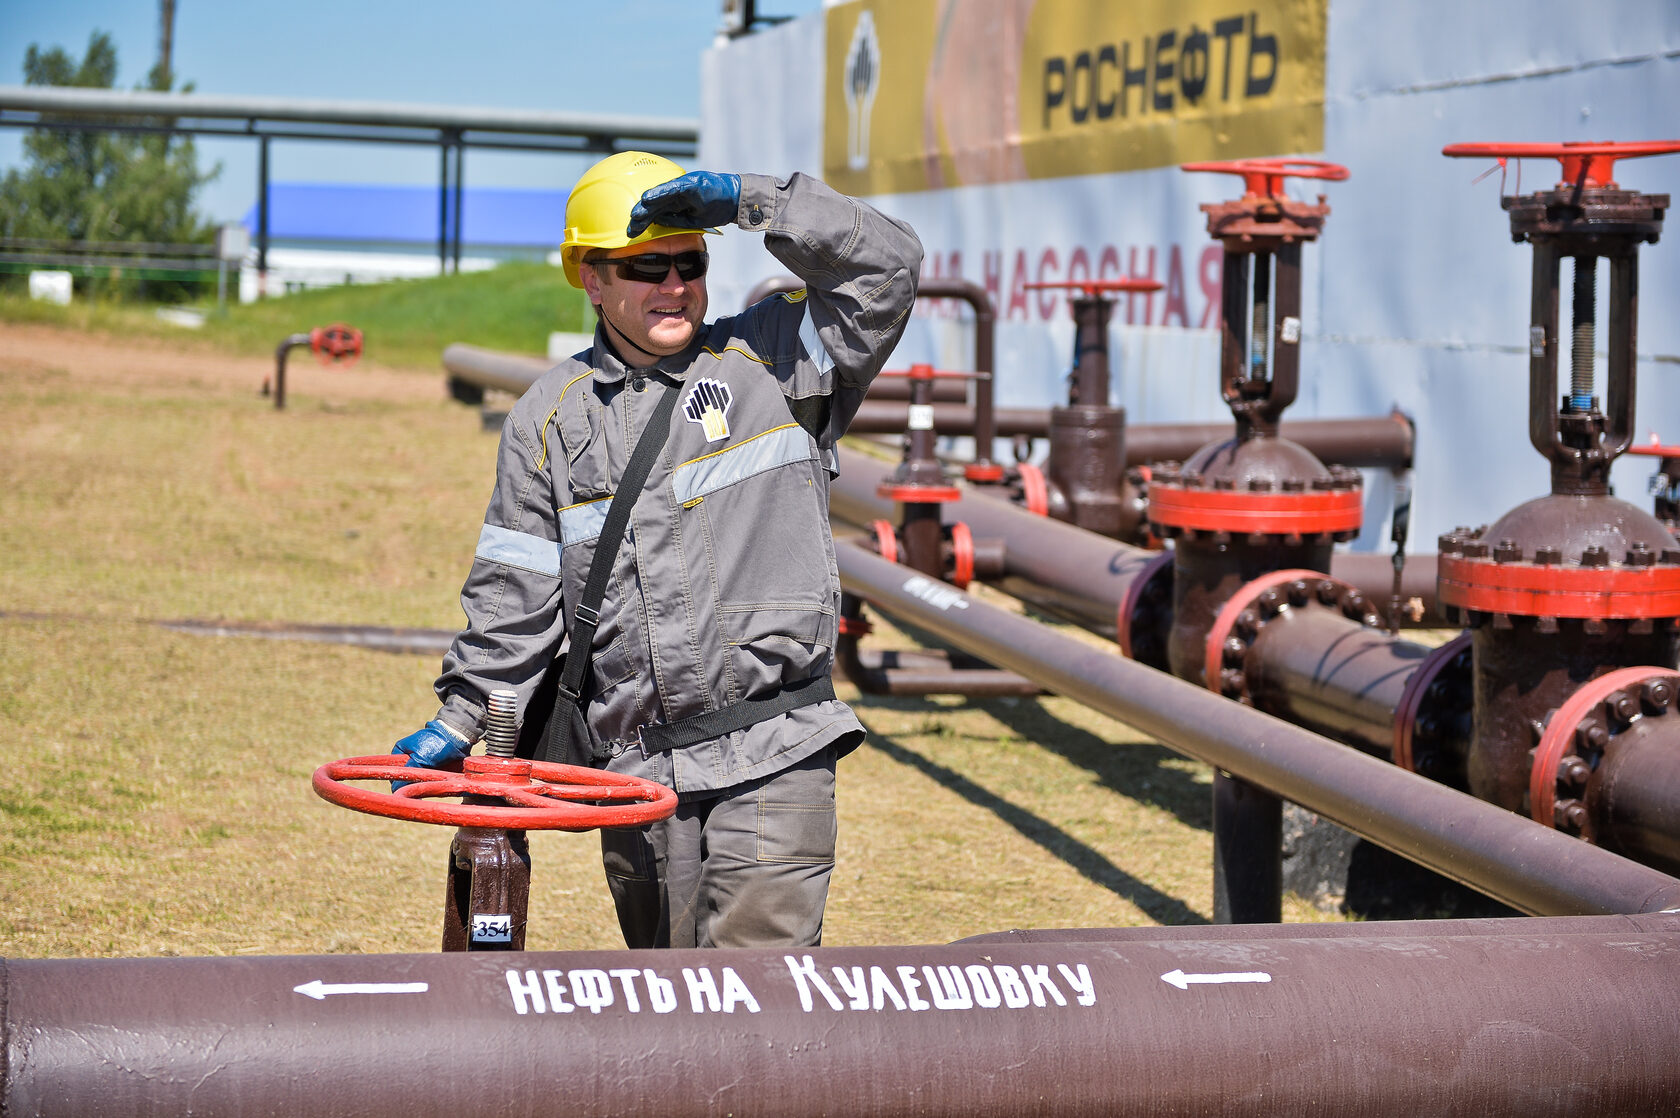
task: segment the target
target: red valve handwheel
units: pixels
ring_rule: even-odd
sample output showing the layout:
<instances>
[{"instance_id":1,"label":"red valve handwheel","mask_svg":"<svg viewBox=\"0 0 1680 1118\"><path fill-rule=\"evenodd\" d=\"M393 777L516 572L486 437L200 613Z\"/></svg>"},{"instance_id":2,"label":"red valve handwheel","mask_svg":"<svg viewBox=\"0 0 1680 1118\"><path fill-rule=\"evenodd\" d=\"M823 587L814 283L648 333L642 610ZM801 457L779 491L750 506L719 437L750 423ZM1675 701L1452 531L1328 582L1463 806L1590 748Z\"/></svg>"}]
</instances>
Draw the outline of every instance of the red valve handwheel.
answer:
<instances>
[{"instance_id":1,"label":"red valve handwheel","mask_svg":"<svg viewBox=\"0 0 1680 1118\"><path fill-rule=\"evenodd\" d=\"M898 547L895 529L889 521L883 519L879 519L872 522L871 526L877 545L878 554L885 560L892 563L898 563Z\"/></svg>"},{"instance_id":2,"label":"red valve handwheel","mask_svg":"<svg viewBox=\"0 0 1680 1118\"><path fill-rule=\"evenodd\" d=\"M1446 145L1441 154L1451 157L1488 157L1498 159L1502 165L1506 158L1555 158L1561 162L1563 177L1558 186L1578 186L1584 188L1614 188L1613 167L1616 160L1680 152L1680 140L1664 141L1616 142L1514 143L1463 143Z\"/></svg>"},{"instance_id":3,"label":"red valve handwheel","mask_svg":"<svg viewBox=\"0 0 1680 1118\"><path fill-rule=\"evenodd\" d=\"M1680 444L1666 445L1661 444L1653 433L1651 442L1646 444L1630 446L1626 452L1630 454L1668 458L1675 457L1680 457Z\"/></svg>"},{"instance_id":4,"label":"red valve handwheel","mask_svg":"<svg viewBox=\"0 0 1680 1118\"><path fill-rule=\"evenodd\" d=\"M1282 195L1284 178L1306 178L1330 181L1343 181L1350 177L1350 170L1342 165L1322 160L1281 158L1258 158L1237 160L1189 163L1181 165L1181 170L1188 172L1212 172L1238 174L1244 178L1246 196L1275 197Z\"/></svg>"},{"instance_id":5,"label":"red valve handwheel","mask_svg":"<svg viewBox=\"0 0 1680 1118\"><path fill-rule=\"evenodd\" d=\"M1077 280L1027 283L1022 285L1025 290L1078 290L1088 298L1094 298L1101 294L1109 292L1136 293L1149 293L1161 290L1163 286L1162 282L1142 277L1125 277L1119 279L1097 280Z\"/></svg>"},{"instance_id":6,"label":"red valve handwheel","mask_svg":"<svg viewBox=\"0 0 1680 1118\"><path fill-rule=\"evenodd\" d=\"M919 363L911 365L908 369L892 370L884 370L878 373L877 377L904 378L915 380L952 379L989 379L991 374L977 371L954 371L936 370L932 365Z\"/></svg>"},{"instance_id":7,"label":"red valve handwheel","mask_svg":"<svg viewBox=\"0 0 1680 1118\"><path fill-rule=\"evenodd\" d=\"M363 353L363 336L360 330L343 323L336 323L323 327L313 328L310 333L310 348L322 365L341 363L346 367L354 364Z\"/></svg>"},{"instance_id":8,"label":"red valve handwheel","mask_svg":"<svg viewBox=\"0 0 1680 1118\"><path fill-rule=\"evenodd\" d=\"M317 795L340 806L385 817L433 824L515 830L585 831L599 828L640 825L664 819L674 813L678 799L674 790L652 781L590 768L487 756L467 757L460 772L405 766L398 755L386 754L331 761L316 770L311 783ZM343 783L362 780L412 782L395 792L376 791ZM503 804L438 803L436 797L477 796L501 799Z\"/></svg>"}]
</instances>

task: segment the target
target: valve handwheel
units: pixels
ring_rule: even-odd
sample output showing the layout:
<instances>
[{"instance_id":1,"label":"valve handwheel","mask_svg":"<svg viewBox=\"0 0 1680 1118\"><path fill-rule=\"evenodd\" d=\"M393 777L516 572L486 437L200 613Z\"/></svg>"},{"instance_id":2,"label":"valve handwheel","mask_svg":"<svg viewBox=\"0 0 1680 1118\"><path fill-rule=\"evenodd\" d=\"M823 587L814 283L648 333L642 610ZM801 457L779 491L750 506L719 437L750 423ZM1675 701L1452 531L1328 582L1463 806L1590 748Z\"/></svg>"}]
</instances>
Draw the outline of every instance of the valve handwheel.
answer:
<instances>
[{"instance_id":1,"label":"valve handwheel","mask_svg":"<svg viewBox=\"0 0 1680 1118\"><path fill-rule=\"evenodd\" d=\"M1256 158L1227 161L1201 162L1182 164L1180 169L1187 172L1214 172L1242 175L1245 185L1245 195L1257 197L1277 197L1282 195L1284 178L1301 178L1343 182L1351 176L1346 166L1323 160L1291 158Z\"/></svg>"},{"instance_id":2,"label":"valve handwheel","mask_svg":"<svg viewBox=\"0 0 1680 1118\"><path fill-rule=\"evenodd\" d=\"M1555 158L1561 162L1563 177L1559 187L1575 186L1584 189L1616 188L1612 177L1615 160L1680 152L1680 141L1613 142L1517 143L1481 142L1451 144L1442 148L1442 154L1451 157L1495 157L1502 166L1507 158Z\"/></svg>"},{"instance_id":3,"label":"valve handwheel","mask_svg":"<svg viewBox=\"0 0 1680 1118\"><path fill-rule=\"evenodd\" d=\"M363 351L363 336L360 330L343 323L334 323L324 327L316 327L311 330L309 340L311 350L322 365L341 364L347 367L356 363Z\"/></svg>"},{"instance_id":4,"label":"valve handwheel","mask_svg":"<svg viewBox=\"0 0 1680 1118\"><path fill-rule=\"evenodd\" d=\"M463 761L462 771L409 767L391 753L329 762L316 770L311 782L316 793L334 804L371 814L423 823L496 829L585 831L599 828L641 825L669 817L678 805L675 791L653 781L591 768L491 756L470 756ZM377 791L350 785L348 781L410 781L396 792ZM436 800L448 797L473 797L466 803L441 803ZM483 803L482 799L498 799L502 803Z\"/></svg>"}]
</instances>

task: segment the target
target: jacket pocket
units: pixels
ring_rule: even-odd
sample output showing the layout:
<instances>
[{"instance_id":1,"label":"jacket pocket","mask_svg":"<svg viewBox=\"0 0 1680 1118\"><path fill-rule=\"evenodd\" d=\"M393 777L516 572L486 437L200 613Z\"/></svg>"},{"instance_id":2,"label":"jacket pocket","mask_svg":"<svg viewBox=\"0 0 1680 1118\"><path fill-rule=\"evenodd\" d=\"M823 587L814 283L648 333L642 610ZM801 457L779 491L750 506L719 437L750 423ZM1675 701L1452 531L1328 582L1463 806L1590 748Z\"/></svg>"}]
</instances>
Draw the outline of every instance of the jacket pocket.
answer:
<instances>
[{"instance_id":1,"label":"jacket pocket","mask_svg":"<svg viewBox=\"0 0 1680 1118\"><path fill-rule=\"evenodd\" d=\"M608 691L629 679L635 674L636 665L626 650L626 638L622 634L605 648L593 654L591 660L592 696L603 697Z\"/></svg>"},{"instance_id":2,"label":"jacket pocket","mask_svg":"<svg viewBox=\"0 0 1680 1118\"><path fill-rule=\"evenodd\" d=\"M724 606L718 615L741 692L752 697L823 673L828 669L834 637L834 622L831 610L788 603L774 603L757 606Z\"/></svg>"}]
</instances>

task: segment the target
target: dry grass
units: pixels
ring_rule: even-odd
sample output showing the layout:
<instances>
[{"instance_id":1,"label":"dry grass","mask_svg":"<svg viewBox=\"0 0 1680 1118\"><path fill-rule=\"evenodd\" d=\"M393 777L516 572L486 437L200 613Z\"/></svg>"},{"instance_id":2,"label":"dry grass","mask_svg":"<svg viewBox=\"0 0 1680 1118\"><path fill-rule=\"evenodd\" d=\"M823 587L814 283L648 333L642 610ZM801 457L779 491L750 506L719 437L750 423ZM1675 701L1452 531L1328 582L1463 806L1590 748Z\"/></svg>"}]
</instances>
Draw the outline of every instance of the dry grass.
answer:
<instances>
[{"instance_id":1,"label":"dry grass","mask_svg":"<svg viewBox=\"0 0 1680 1118\"><path fill-rule=\"evenodd\" d=\"M450 627L490 481L495 446L473 411L443 402L440 373L393 370L302 377L282 414L254 393L265 362L96 339L38 326L0 330L0 717L9 763L0 770L0 954L26 956L433 950L437 945L447 831L358 815L323 803L307 787L310 771L329 758L382 751L430 714L435 661L318 644L182 635L144 623L147 618L191 617ZM826 937L829 943L933 942L1013 926L1081 926L1200 921L1210 914L1207 771L1068 701L865 700L857 704L872 739L841 766L842 842ZM604 948L619 944L591 835L534 834L531 948ZM1291 901L1291 919L1324 918Z\"/></svg>"}]
</instances>

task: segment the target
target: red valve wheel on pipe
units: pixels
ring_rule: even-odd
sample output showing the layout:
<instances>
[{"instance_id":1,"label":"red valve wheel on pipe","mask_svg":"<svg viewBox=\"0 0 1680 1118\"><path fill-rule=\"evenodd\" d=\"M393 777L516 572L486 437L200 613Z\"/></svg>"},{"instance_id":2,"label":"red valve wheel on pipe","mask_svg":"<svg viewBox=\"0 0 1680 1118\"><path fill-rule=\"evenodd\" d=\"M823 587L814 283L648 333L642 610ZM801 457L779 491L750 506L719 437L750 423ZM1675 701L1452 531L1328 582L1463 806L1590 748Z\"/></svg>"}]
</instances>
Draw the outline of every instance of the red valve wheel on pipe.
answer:
<instances>
[{"instance_id":1,"label":"red valve wheel on pipe","mask_svg":"<svg viewBox=\"0 0 1680 1118\"><path fill-rule=\"evenodd\" d=\"M1514 143L1486 142L1458 143L1443 147L1442 154L1449 157L1487 157L1497 159L1502 167L1507 158L1555 158L1561 162L1563 177L1559 187L1577 186L1583 188L1614 188L1613 169L1616 160L1680 152L1680 140L1662 141L1614 142Z\"/></svg>"},{"instance_id":2,"label":"red valve wheel on pipe","mask_svg":"<svg viewBox=\"0 0 1680 1118\"><path fill-rule=\"evenodd\" d=\"M464 759L462 771L409 767L389 754L349 758L324 764L313 773L312 786L319 796L340 806L385 817L432 824L514 830L586 831L598 828L643 825L671 816L678 800L674 790L649 780L590 768L491 756L472 756ZM377 791L345 784L346 781L410 782L395 792ZM437 798L461 796L500 799L503 803L438 803Z\"/></svg>"},{"instance_id":3,"label":"red valve wheel on pipe","mask_svg":"<svg viewBox=\"0 0 1680 1118\"><path fill-rule=\"evenodd\" d=\"M1245 184L1245 196L1276 197L1282 195L1284 178L1304 178L1331 181L1344 181L1351 176L1346 166L1323 160L1292 158L1256 158L1228 161L1195 162L1181 165L1182 171L1227 173L1241 175Z\"/></svg>"},{"instance_id":4,"label":"red valve wheel on pipe","mask_svg":"<svg viewBox=\"0 0 1680 1118\"><path fill-rule=\"evenodd\" d=\"M356 363L363 351L363 335L360 330L343 323L334 323L324 327L316 327L311 330L309 340L310 348L322 365L340 364L347 367Z\"/></svg>"}]
</instances>

